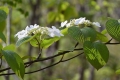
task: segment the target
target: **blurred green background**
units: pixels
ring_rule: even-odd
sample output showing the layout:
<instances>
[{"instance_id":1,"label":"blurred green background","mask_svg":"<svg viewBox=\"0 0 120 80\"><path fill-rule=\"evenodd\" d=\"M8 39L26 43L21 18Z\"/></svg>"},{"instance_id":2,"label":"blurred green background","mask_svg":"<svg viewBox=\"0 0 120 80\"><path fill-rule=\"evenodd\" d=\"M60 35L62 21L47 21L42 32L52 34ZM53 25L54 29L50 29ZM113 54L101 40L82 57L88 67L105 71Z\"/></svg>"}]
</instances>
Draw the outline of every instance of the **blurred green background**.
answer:
<instances>
[{"instance_id":1,"label":"blurred green background","mask_svg":"<svg viewBox=\"0 0 120 80\"><path fill-rule=\"evenodd\" d=\"M60 23L63 21L81 17L86 17L86 19L88 19L92 21L100 22L100 23L102 27L98 28L95 28L99 31L101 31L106 28L105 27L105 23L109 17L113 18L118 19L120 18L120 0L1 0L0 2L0 6L5 6L9 7L9 14L6 23L0 23L4 26L0 28L0 29L4 28L4 34L6 35L7 39L7 44L15 44L17 40L14 36L17 32L23 29L31 24L38 24L42 26L49 26L55 25L56 27L60 27ZM110 51L110 57L108 63L104 67L99 70L98 71L91 66L85 58L84 54L78 57L66 62L61 63L55 66L39 72L31 74L26 74L24 80L120 80L120 76L116 74L115 73L116 70L120 68L120 62L119 64L120 58L120 45L108 45L108 47ZM71 40L69 36L67 36L62 39L51 46L47 49L43 50L42 58L43 57L51 56L57 53L58 50L69 50L75 46L73 44L77 43L75 42L77 41ZM22 57L26 55L26 56L30 56L37 57L38 53L37 49L33 47L28 43L23 45L16 49L16 52ZM26 72L35 70L41 68L42 68L55 62L59 60L60 58L61 57L57 57L48 61L41 62L34 64L28 68L27 67ZM6 76L0 77L0 80L19 80L17 76L13 75L8 78L4 77ZM70 53L65 55L65 59L69 58L80 52L73 52L75 53ZM26 59L25 62L30 60L32 59ZM7 65L3 65L4 68ZM112 41L115 42L117 41ZM82 46L77 46L80 47Z\"/></svg>"}]
</instances>

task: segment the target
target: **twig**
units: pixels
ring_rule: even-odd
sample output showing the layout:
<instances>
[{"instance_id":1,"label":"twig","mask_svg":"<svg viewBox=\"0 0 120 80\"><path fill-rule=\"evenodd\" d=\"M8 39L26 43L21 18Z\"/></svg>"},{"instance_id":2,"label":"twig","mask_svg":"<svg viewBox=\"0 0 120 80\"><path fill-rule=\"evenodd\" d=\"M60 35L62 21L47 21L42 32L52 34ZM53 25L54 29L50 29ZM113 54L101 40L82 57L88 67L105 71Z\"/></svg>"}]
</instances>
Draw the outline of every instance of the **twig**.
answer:
<instances>
[{"instance_id":1,"label":"twig","mask_svg":"<svg viewBox=\"0 0 120 80\"><path fill-rule=\"evenodd\" d=\"M7 70L11 69L9 66L8 68L2 69L1 68L0 73Z\"/></svg>"},{"instance_id":2,"label":"twig","mask_svg":"<svg viewBox=\"0 0 120 80\"><path fill-rule=\"evenodd\" d=\"M111 44L109 45L116 44L120 44L119 42L117 43L110 43L112 40L112 38L107 42L104 44Z\"/></svg>"},{"instance_id":3,"label":"twig","mask_svg":"<svg viewBox=\"0 0 120 80\"><path fill-rule=\"evenodd\" d=\"M112 37L108 42L104 43L106 44L111 42L112 41Z\"/></svg>"},{"instance_id":4,"label":"twig","mask_svg":"<svg viewBox=\"0 0 120 80\"><path fill-rule=\"evenodd\" d=\"M42 51L42 49L40 49L40 43L37 38L35 38L37 42L39 52L39 56L38 54L37 60L41 57ZM27 65L26 63L25 69L26 68L33 64L33 62L31 62L31 63Z\"/></svg>"},{"instance_id":5,"label":"twig","mask_svg":"<svg viewBox=\"0 0 120 80\"><path fill-rule=\"evenodd\" d=\"M24 74L29 74L33 73L38 72L51 67L56 65L60 63L60 62L60 61L53 64L48 66L41 69L35 70L36 71L27 72ZM2 75L1 73L0 77Z\"/></svg>"},{"instance_id":6,"label":"twig","mask_svg":"<svg viewBox=\"0 0 120 80\"><path fill-rule=\"evenodd\" d=\"M105 43L109 45L120 44L120 43Z\"/></svg>"},{"instance_id":7,"label":"twig","mask_svg":"<svg viewBox=\"0 0 120 80\"><path fill-rule=\"evenodd\" d=\"M56 57L62 55L66 54L70 52L76 51L83 50L83 48L78 48L80 49L75 49L72 51L67 51L59 52L58 54L45 58L43 58L36 60L28 62L24 63L26 64L30 64L32 62L32 63L42 61L48 60Z\"/></svg>"},{"instance_id":8,"label":"twig","mask_svg":"<svg viewBox=\"0 0 120 80\"><path fill-rule=\"evenodd\" d=\"M38 60L40 58L42 53L42 49L40 49L39 52L39 54L37 58ZM40 48L40 47L39 46L39 48Z\"/></svg>"},{"instance_id":9,"label":"twig","mask_svg":"<svg viewBox=\"0 0 120 80\"><path fill-rule=\"evenodd\" d=\"M49 68L58 64L62 62L64 62L72 59L79 56L79 55L83 54L83 52L71 58L64 60L63 61L64 54L63 54L61 59L57 62L48 66L34 71L24 73L26 74L30 74L41 71L45 69ZM7 74L0 74L0 76L7 75L14 75L16 73L11 73Z\"/></svg>"},{"instance_id":10,"label":"twig","mask_svg":"<svg viewBox=\"0 0 120 80\"><path fill-rule=\"evenodd\" d=\"M61 62L62 62L62 60L64 56L64 54L63 54L61 59L57 62L48 66L41 69L35 70L36 71L27 72L24 74L29 74L41 71L45 69L49 68L58 64Z\"/></svg>"},{"instance_id":11,"label":"twig","mask_svg":"<svg viewBox=\"0 0 120 80\"><path fill-rule=\"evenodd\" d=\"M42 49L40 47L40 43L37 38L35 38L38 44L39 55L38 55L37 59L39 59L40 58L42 53Z\"/></svg>"},{"instance_id":12,"label":"twig","mask_svg":"<svg viewBox=\"0 0 120 80\"><path fill-rule=\"evenodd\" d=\"M68 59L62 60L62 62L64 62L72 59L79 56L80 55L84 53L84 52L81 53Z\"/></svg>"},{"instance_id":13,"label":"twig","mask_svg":"<svg viewBox=\"0 0 120 80\"><path fill-rule=\"evenodd\" d=\"M77 47L79 43L77 42L74 48L76 48Z\"/></svg>"},{"instance_id":14,"label":"twig","mask_svg":"<svg viewBox=\"0 0 120 80\"><path fill-rule=\"evenodd\" d=\"M33 61L31 61L24 63L25 65L37 62L48 60L56 57L62 55L66 54L70 52L76 51L83 50L83 48L78 48L80 49L75 49L72 51L67 51L59 52L58 54L45 58L37 59ZM2 69L0 71L1 72L11 69L9 66L8 68ZM26 67L27 67L27 66L26 65Z\"/></svg>"},{"instance_id":15,"label":"twig","mask_svg":"<svg viewBox=\"0 0 120 80\"><path fill-rule=\"evenodd\" d=\"M45 61L45 60L48 60L62 55L62 57L60 61L38 70L32 71L32 72L28 72L24 74L30 74L31 73L37 72L53 66L59 64L60 62L64 62L70 60L84 53L82 53L65 60L62 60L65 54L69 53L69 52L73 52L73 51L79 51L79 50L83 50L83 48L75 49L73 51L63 51L63 52L60 52L57 54L49 57L46 57L46 58L40 58L42 50L40 50L40 53L37 59L33 61L31 61L24 63L24 65L30 65L37 62L36 62ZM109 41L103 44L120 44L120 43L110 43L112 39L110 39ZM2 72L11 69L10 67L3 69L0 70L0 72ZM0 76L3 76L3 75L12 75L16 73L9 73L9 74L0 74ZM75 48L78 45L78 43L75 45ZM39 49L41 48L39 47ZM25 66L28 67L28 66ZM40 59L39 58L40 58ZM1 63L2 64L2 63ZM0 65L1 66L1 65Z\"/></svg>"},{"instance_id":16,"label":"twig","mask_svg":"<svg viewBox=\"0 0 120 80\"><path fill-rule=\"evenodd\" d=\"M112 40L112 38L107 42L105 44L113 45L116 44L120 44L119 42L117 43L110 43Z\"/></svg>"}]
</instances>

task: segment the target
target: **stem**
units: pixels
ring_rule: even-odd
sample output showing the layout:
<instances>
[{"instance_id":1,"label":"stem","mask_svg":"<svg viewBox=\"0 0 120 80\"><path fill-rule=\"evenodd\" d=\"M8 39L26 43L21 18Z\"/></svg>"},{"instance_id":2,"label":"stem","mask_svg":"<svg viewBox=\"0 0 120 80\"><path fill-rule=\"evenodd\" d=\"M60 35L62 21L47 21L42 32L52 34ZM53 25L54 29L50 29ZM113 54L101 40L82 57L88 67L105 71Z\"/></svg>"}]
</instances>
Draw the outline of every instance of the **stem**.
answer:
<instances>
[{"instance_id":1,"label":"stem","mask_svg":"<svg viewBox=\"0 0 120 80\"><path fill-rule=\"evenodd\" d=\"M40 43L37 38L35 38L38 44L39 55L38 55L37 59L39 59L40 58L42 53L42 49L40 47Z\"/></svg>"},{"instance_id":2,"label":"stem","mask_svg":"<svg viewBox=\"0 0 120 80\"><path fill-rule=\"evenodd\" d=\"M39 54L37 58L38 60L40 58L42 53L42 49L39 49Z\"/></svg>"}]
</instances>

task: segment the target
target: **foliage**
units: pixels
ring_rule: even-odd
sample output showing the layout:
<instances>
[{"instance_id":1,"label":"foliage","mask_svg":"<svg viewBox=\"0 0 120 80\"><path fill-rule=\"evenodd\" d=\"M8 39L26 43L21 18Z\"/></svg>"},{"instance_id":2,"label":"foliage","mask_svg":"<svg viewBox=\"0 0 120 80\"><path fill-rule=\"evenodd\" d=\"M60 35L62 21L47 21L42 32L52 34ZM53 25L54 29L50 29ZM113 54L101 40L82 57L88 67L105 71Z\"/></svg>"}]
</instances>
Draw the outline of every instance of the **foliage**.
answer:
<instances>
[{"instance_id":1,"label":"foliage","mask_svg":"<svg viewBox=\"0 0 120 80\"><path fill-rule=\"evenodd\" d=\"M25 69L23 61L19 55L12 51L6 50L2 50L1 52L5 58L7 62L12 69L16 74L17 75L22 78L24 78Z\"/></svg>"},{"instance_id":2,"label":"foliage","mask_svg":"<svg viewBox=\"0 0 120 80\"><path fill-rule=\"evenodd\" d=\"M10 67L15 73L17 75L23 79L24 79L25 69L25 68L30 66L32 63L42 61L56 57L62 55L62 58L57 62L47 67L45 67L45 69L55 65L61 62L67 61L68 60L63 60L64 55L67 53L77 51L75 50L83 50L86 57L86 58L91 65L98 70L107 64L109 58L109 54L110 52L107 47L106 44L111 44L110 41L112 40L108 40L108 39L105 34L107 33L114 39L120 41L120 22L119 20L111 19L107 20L106 24L106 28L103 32L99 32L92 27L96 27L94 26L100 27L100 25L96 23L92 22L88 21L90 20L85 20L85 18L81 18L77 19L73 19L68 23L64 23L64 26L61 26L57 29L56 27L52 28L37 26L32 26L26 27L25 32L26 33L21 33L26 35L21 38L19 38L17 42L16 41L16 46L18 47L25 43L30 43L34 47L35 47L39 50L39 54L37 58L34 57L30 57L33 58L34 58L33 62L31 62L25 63L23 58L27 56L25 56L25 54L22 59L14 50L15 49L15 45L10 45L3 47L1 42L0 47L0 56L3 56ZM42 52L41 52L43 48L47 48L57 41L58 41L67 36L68 34L70 37L71 38L77 42L78 42L78 45L82 45L83 48L77 49L74 46L74 49L70 50L63 51L59 52L59 54L43 59L41 57ZM52 12L48 13L48 23L50 23L56 21L63 21L69 17L68 13L72 11L76 16L77 14L73 11L75 11L66 1L64 2L60 2L60 4L58 6L58 12ZM7 17L7 15L9 12L7 7L0 7L0 26L2 26L1 22L2 23L4 23ZM4 42L6 42L6 39L4 33L3 35L3 30L4 29L0 28L0 39ZM7 3L10 5L15 6L17 2L18 3L21 3L21 0L15 0L14 2L10 1L5 2L4 0L3 3ZM22 9L18 9L20 12L27 15ZM117 70L116 73L120 74L120 70ZM64 11L65 15L64 15L60 13ZM77 56L83 54L82 52L81 54L75 55ZM43 69L41 69L37 71L41 71ZM20 34L16 35L18 36L22 34ZM28 58L30 58L29 56L26 57ZM1 59L2 61L2 58L0 57ZM28 71L27 75L29 73Z\"/></svg>"},{"instance_id":3,"label":"foliage","mask_svg":"<svg viewBox=\"0 0 120 80\"><path fill-rule=\"evenodd\" d=\"M106 46L104 46L106 45L100 42L93 42L93 43L89 41L86 41L83 46L84 47L84 51L86 55L87 60L97 69L101 69L99 68L103 67L103 64L104 66L107 62L109 57L109 52Z\"/></svg>"}]
</instances>

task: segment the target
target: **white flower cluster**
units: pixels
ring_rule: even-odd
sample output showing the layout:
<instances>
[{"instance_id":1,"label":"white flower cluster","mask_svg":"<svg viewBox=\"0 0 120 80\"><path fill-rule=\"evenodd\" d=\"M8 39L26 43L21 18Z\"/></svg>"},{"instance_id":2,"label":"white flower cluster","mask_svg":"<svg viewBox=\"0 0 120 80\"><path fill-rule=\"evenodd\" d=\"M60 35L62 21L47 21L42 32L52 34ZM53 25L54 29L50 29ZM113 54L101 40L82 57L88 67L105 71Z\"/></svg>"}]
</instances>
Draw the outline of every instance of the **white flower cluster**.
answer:
<instances>
[{"instance_id":1,"label":"white flower cluster","mask_svg":"<svg viewBox=\"0 0 120 80\"><path fill-rule=\"evenodd\" d=\"M36 25L31 25L26 27L25 30L19 31L16 35L15 33L15 37L19 37L17 38L20 39L27 36L37 34L41 34L41 35L45 34L51 37L53 37L57 36L58 37L63 36L63 35L59 29L58 29L54 26L51 27L53 28L45 27L40 27L39 25L35 24ZM61 27L70 27L75 25L78 26L83 24L87 26L93 25L94 26L101 27L99 23L97 22L90 22L90 21L85 19L85 17L77 19L73 19L69 22L69 24L67 20L61 23Z\"/></svg>"},{"instance_id":2,"label":"white flower cluster","mask_svg":"<svg viewBox=\"0 0 120 80\"><path fill-rule=\"evenodd\" d=\"M19 37L17 38L20 39L28 36L34 34L45 34L51 37L59 36L58 37L63 36L64 35L60 32L59 28L58 30L55 26L52 26L52 28L44 27L40 27L39 25L35 24L36 25L31 25L26 27L25 30L19 31L16 35L15 33L15 37Z\"/></svg>"},{"instance_id":3,"label":"white flower cluster","mask_svg":"<svg viewBox=\"0 0 120 80\"><path fill-rule=\"evenodd\" d=\"M68 21L67 20L61 23L61 27L68 27L76 25L80 25L84 24L88 26L91 25L98 27L101 27L99 23L97 22L90 22L90 20L86 20L84 16L83 18L76 19L72 19L68 24Z\"/></svg>"}]
</instances>

